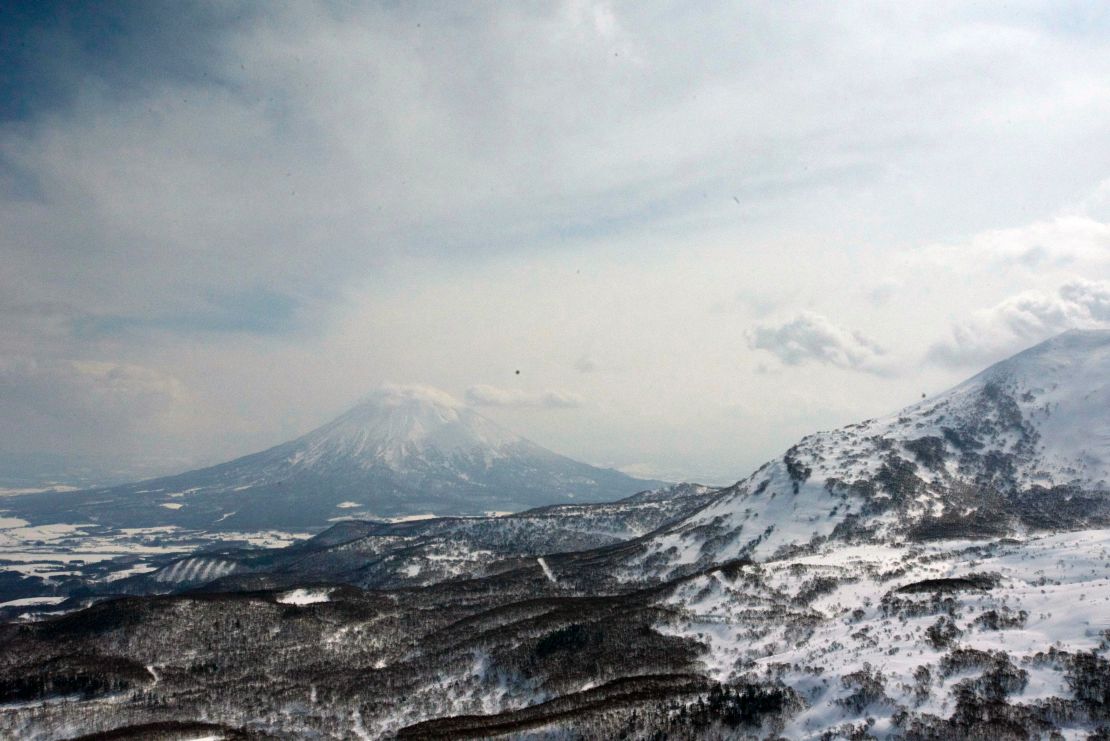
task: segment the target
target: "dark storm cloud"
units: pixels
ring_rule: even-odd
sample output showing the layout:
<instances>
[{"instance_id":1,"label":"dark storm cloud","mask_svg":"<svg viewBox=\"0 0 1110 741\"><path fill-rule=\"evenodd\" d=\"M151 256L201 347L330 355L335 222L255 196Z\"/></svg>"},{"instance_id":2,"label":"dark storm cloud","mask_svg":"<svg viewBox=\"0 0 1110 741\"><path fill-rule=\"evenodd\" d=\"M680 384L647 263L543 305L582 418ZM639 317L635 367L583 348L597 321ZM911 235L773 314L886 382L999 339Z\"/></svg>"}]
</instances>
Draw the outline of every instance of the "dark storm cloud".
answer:
<instances>
[{"instance_id":1,"label":"dark storm cloud","mask_svg":"<svg viewBox=\"0 0 1110 741\"><path fill-rule=\"evenodd\" d=\"M0 12L0 121L19 121L69 106L84 92L95 88L99 94L121 99L142 97L167 81L214 84L230 84L221 73L227 63L223 41L226 35L253 21L261 3L245 4L122 0L118 2L70 2L62 0L17 0L5 3Z\"/></svg>"}]
</instances>

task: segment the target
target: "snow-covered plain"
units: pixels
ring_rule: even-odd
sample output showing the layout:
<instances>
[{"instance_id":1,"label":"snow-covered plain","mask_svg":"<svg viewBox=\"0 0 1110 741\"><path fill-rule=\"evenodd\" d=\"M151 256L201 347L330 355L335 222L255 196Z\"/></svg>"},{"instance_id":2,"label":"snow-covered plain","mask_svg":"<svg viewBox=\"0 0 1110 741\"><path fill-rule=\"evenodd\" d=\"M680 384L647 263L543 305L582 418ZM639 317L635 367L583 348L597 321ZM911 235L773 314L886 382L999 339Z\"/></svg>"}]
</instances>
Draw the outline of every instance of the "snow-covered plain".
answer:
<instances>
[{"instance_id":1,"label":"snow-covered plain","mask_svg":"<svg viewBox=\"0 0 1110 741\"><path fill-rule=\"evenodd\" d=\"M173 560L174 556L191 552L203 547L238 545L258 547L283 547L307 538L311 534L274 531L209 533L169 526L115 529L102 527L91 523L32 526L17 518L0 517L0 572L43 580L40 591L48 595L64 583L75 587L81 583L113 582L162 569L155 579L167 583L187 582L191 579L216 578L232 572L234 564L209 559L193 564Z\"/></svg>"}]
</instances>

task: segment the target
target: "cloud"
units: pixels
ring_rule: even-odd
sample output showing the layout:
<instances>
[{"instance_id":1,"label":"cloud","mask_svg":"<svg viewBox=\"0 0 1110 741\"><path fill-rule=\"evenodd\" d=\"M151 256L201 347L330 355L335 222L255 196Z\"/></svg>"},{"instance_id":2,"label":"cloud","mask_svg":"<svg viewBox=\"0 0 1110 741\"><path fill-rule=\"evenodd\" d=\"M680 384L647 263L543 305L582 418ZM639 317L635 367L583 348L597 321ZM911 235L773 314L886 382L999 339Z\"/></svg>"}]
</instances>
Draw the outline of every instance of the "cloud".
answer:
<instances>
[{"instance_id":1,"label":"cloud","mask_svg":"<svg viewBox=\"0 0 1110 741\"><path fill-rule=\"evenodd\" d=\"M747 343L735 329L738 310L762 331L751 336L785 361L868 372L807 374L814 394L845 400L844 421L894 408L907 396L908 374L878 378L882 357L917 357L957 319L1025 290L1054 289L1074 276L1110 279L1107 185L1066 216L1052 216L1107 177L1110 59L1089 28L1058 23L1038 8L938 5L918 14L893 14L846 3L818 13L796 4L699 3L670 7L575 0L566 3L465 5L293 3L227 7L191 2L36 9L0 14L6 36L26 41L0 52L0 357L32 357L37 368L4 390L27 397L0 418L0 450L96 446L91 419L114 419L153 455L182 449L165 422L189 405L144 391L138 372L122 372L118 419L101 399L112 395L73 366L89 358L178 378L207 410L180 429L223 458L280 442L329 419L380 381L419 379L460 392L476 379L507 379L505 368L542 368L543 388L573 388L590 401L581 413L553 414L547 408L583 402L575 394L486 391L486 403L524 405L507 413L522 433L578 457L646 461L669 454L744 472L810 426L834 421L807 407L807 421L788 422L790 377L736 368ZM770 423L705 422L721 405L750 401L766 409ZM868 336L809 319L792 338L781 322L808 305ZM959 380L955 371L935 363L918 369L932 386ZM53 375L62 391L53 401L38 382ZM940 242L934 261L906 255ZM864 275L901 281L873 287Z\"/></svg>"},{"instance_id":2,"label":"cloud","mask_svg":"<svg viewBox=\"0 0 1110 741\"><path fill-rule=\"evenodd\" d=\"M144 444L147 436L165 437L173 434L176 425L191 415L193 399L181 380L155 369L133 364L96 361L45 361L24 357L10 357L0 362L0 418L7 429L20 431L5 441L16 450L116 454L126 454L136 446Z\"/></svg>"},{"instance_id":3,"label":"cloud","mask_svg":"<svg viewBox=\"0 0 1110 741\"><path fill-rule=\"evenodd\" d=\"M769 351L787 365L795 366L810 362L822 363L845 369L856 370L879 374L887 372L884 360L885 351L876 343L860 333L837 325L825 317L814 312L804 311L791 320L779 325L759 325L747 333L749 348Z\"/></svg>"},{"instance_id":4,"label":"cloud","mask_svg":"<svg viewBox=\"0 0 1110 741\"><path fill-rule=\"evenodd\" d=\"M563 391L551 390L535 393L512 389L505 389L488 385L474 385L467 389L466 396L470 403L481 406L504 407L576 408L581 407L585 402L579 395Z\"/></svg>"},{"instance_id":5,"label":"cloud","mask_svg":"<svg viewBox=\"0 0 1110 741\"><path fill-rule=\"evenodd\" d=\"M935 363L957 367L981 365L998 360L1068 329L1104 328L1110 326L1110 281L1075 280L1064 284L1054 291L1032 290L1023 292L1006 299L991 307L978 311L971 318L952 325L950 338L935 344L928 351L927 358Z\"/></svg>"},{"instance_id":6,"label":"cloud","mask_svg":"<svg viewBox=\"0 0 1110 741\"><path fill-rule=\"evenodd\" d=\"M388 384L383 384L377 389L368 395L367 399L383 406L392 407L400 406L412 401L422 402L450 408L457 408L463 406L460 402L447 392L434 387L420 384Z\"/></svg>"},{"instance_id":7,"label":"cloud","mask_svg":"<svg viewBox=\"0 0 1110 741\"><path fill-rule=\"evenodd\" d=\"M574 369L581 373L590 373L597 370L597 364L594 359L587 355L582 355L574 362Z\"/></svg>"},{"instance_id":8,"label":"cloud","mask_svg":"<svg viewBox=\"0 0 1110 741\"><path fill-rule=\"evenodd\" d=\"M1087 203L1107 189L1100 185L1091 197L1082 201L1074 213L1066 213L1018 227L990 230L977 234L969 242L947 245L933 245L922 250L921 256L938 264L950 266L953 270L964 270L970 261L989 264L995 269L1023 268L1032 272L1055 268L1068 268L1075 270L1076 264L1107 266L1110 262L1110 223L1099 221L1086 215Z\"/></svg>"},{"instance_id":9,"label":"cloud","mask_svg":"<svg viewBox=\"0 0 1110 741\"><path fill-rule=\"evenodd\" d=\"M890 276L879 281L868 289L865 294L868 300L875 306L884 306L904 288L904 282Z\"/></svg>"}]
</instances>

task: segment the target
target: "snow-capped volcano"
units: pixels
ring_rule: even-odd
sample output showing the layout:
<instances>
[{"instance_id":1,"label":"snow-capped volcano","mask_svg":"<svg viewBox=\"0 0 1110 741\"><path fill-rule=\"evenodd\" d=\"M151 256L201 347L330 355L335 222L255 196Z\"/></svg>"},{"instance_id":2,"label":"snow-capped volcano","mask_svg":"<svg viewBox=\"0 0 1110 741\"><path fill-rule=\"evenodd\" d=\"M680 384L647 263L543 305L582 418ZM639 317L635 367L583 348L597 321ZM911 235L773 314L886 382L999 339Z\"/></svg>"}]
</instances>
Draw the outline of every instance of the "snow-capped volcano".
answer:
<instances>
[{"instance_id":1,"label":"snow-capped volcano","mask_svg":"<svg viewBox=\"0 0 1110 741\"><path fill-rule=\"evenodd\" d=\"M645 542L634 569L647 564L660 575L744 556L765 558L832 539L906 541L942 538L999 536L1028 530L1095 525L1110 520L1110 331L1070 331L999 363L939 396L921 401L889 416L810 435L733 487L730 494Z\"/></svg>"},{"instance_id":2,"label":"snow-capped volcano","mask_svg":"<svg viewBox=\"0 0 1110 741\"><path fill-rule=\"evenodd\" d=\"M615 500L659 484L570 460L506 430L441 391L421 386L384 386L340 417L295 440L217 466L135 484L83 492L33 495L6 500L5 508L35 521L89 521L120 526L178 525L209 528L318 527L340 517L386 517L433 513L438 515L481 514L491 511L516 511L546 504Z\"/></svg>"},{"instance_id":3,"label":"snow-capped volcano","mask_svg":"<svg viewBox=\"0 0 1110 741\"><path fill-rule=\"evenodd\" d=\"M308 467L328 466L337 461L351 460L365 468L381 464L401 469L431 450L443 455L477 456L488 460L510 454L511 449L529 445L526 440L502 428L439 390L418 386L385 386L333 421L295 441L296 452L290 457L290 464Z\"/></svg>"}]
</instances>

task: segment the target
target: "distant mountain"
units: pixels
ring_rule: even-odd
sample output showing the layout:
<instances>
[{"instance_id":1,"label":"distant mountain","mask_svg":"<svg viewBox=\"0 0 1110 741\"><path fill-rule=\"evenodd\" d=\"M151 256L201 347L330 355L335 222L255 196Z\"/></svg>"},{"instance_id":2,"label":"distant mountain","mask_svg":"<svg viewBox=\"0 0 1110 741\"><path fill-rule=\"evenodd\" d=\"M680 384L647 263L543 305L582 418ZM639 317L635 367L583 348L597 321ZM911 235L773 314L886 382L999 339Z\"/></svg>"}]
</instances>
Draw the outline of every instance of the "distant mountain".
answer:
<instances>
[{"instance_id":1,"label":"distant mountain","mask_svg":"<svg viewBox=\"0 0 1110 741\"><path fill-rule=\"evenodd\" d=\"M31 454L0 452L0 494L12 494L20 492L98 488L122 484L143 478L165 475L189 465L189 461L144 458L140 460L123 457L112 462L107 462L95 457L79 454L35 453Z\"/></svg>"},{"instance_id":2,"label":"distant mountain","mask_svg":"<svg viewBox=\"0 0 1110 741\"><path fill-rule=\"evenodd\" d=\"M442 738L903 739L1110 739L1110 493L1107 489L1110 333L1069 333L997 365L946 393L885 418L809 436L740 483L720 491L682 485L604 505L549 507L509 517L374 523L346 522L291 548L267 551L224 548L140 564L150 570L95 576L87 589L1 603L0 736L16 738L195 738ZM167 593L107 599L103 590ZM602 541L592 550L540 554L539 549L579 547Z\"/></svg>"},{"instance_id":3,"label":"distant mountain","mask_svg":"<svg viewBox=\"0 0 1110 741\"><path fill-rule=\"evenodd\" d=\"M642 568L660 575L686 572L742 556L764 559L828 540L902 543L947 538L1005 536L1032 530L1102 527L1110 522L1110 331L1070 331L995 365L939 396L921 401L893 415L811 435L734 486L721 499L642 543L643 553L628 568L641 575Z\"/></svg>"},{"instance_id":4,"label":"distant mountain","mask_svg":"<svg viewBox=\"0 0 1110 741\"><path fill-rule=\"evenodd\" d=\"M541 505L571 502L611 501L663 483L640 480L614 470L598 468L558 455L506 430L442 392L430 388L389 386L381 389L337 419L293 441L216 466L139 483L78 492L36 494L5 499L4 506L11 514L36 522L90 522L125 527L172 525L209 529L314 528L341 517L381 518L430 513L438 515L478 515L493 511L517 511Z\"/></svg>"},{"instance_id":5,"label":"distant mountain","mask_svg":"<svg viewBox=\"0 0 1110 741\"><path fill-rule=\"evenodd\" d=\"M516 569L526 562L537 568L536 557L551 553L586 550L614 545L645 534L704 506L718 497L718 489L696 484L680 484L636 494L611 503L553 505L497 517L447 517L398 522L344 520L311 538L283 548L266 549L207 546L192 555L171 558L159 553L149 557L150 571L124 579L104 579L99 571L77 590L78 579L60 590L56 584L39 583L37 591L27 591L31 584L21 583L19 596L54 595L79 592L105 594L155 594L190 589L219 580L212 588L222 591L272 589L287 585L317 582L342 583L365 588L380 589L430 585L444 581L480 577ZM7 598L0 583L0 604Z\"/></svg>"}]
</instances>

